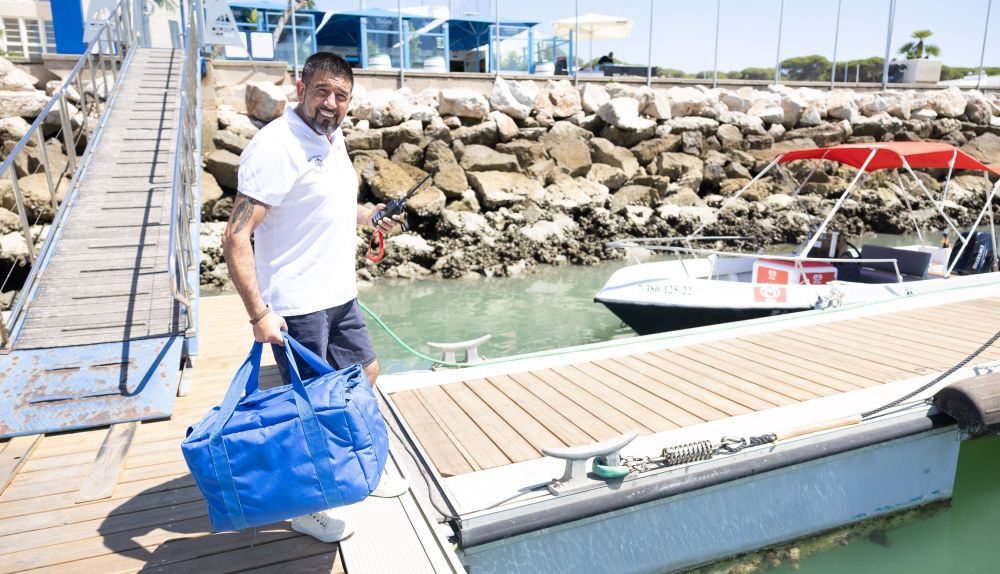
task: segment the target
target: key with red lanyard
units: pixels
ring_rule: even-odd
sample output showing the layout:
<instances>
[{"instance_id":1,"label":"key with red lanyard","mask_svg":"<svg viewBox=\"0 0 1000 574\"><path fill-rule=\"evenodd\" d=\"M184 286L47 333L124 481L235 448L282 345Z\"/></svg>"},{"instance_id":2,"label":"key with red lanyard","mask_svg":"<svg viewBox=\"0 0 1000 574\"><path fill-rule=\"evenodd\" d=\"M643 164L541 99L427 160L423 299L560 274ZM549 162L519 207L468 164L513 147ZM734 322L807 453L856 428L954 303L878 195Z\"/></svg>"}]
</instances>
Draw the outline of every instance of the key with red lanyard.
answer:
<instances>
[{"instance_id":1,"label":"key with red lanyard","mask_svg":"<svg viewBox=\"0 0 1000 574\"><path fill-rule=\"evenodd\" d=\"M405 202L411 198L432 176L429 174L411 188L402 198L390 200L387 204L385 208L375 213L371 218L371 222L375 229L370 239L367 258L374 262L379 262L384 256L384 236L382 230L378 227L380 222L386 218L391 218L403 211ZM375 245L377 239L377 253L373 253Z\"/></svg>"}]
</instances>

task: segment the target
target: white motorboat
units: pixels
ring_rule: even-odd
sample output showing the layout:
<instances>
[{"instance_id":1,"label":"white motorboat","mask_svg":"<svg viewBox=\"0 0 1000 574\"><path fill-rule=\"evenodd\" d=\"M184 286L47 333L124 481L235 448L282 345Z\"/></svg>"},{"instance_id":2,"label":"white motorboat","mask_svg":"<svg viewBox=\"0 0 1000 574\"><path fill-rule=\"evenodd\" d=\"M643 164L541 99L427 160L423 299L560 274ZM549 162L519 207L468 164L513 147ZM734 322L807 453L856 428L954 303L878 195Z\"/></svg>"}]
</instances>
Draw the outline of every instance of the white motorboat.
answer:
<instances>
[{"instance_id":1,"label":"white motorboat","mask_svg":"<svg viewBox=\"0 0 1000 574\"><path fill-rule=\"evenodd\" d=\"M640 248L671 253L674 259L639 263L617 270L595 297L640 335L791 312L892 299L913 294L998 281L996 238L991 206L1000 186L1000 180L990 190L974 224L963 232L912 170L916 168L948 168L947 190L953 170L976 170L1000 176L1000 170L984 164L950 145L937 142L881 142L790 151L776 157L763 171L719 208L726 209L769 171L787 162L803 160L830 160L857 168L857 174L815 230L796 253L776 255L698 248L699 242L753 239L744 237L700 236L707 223L685 237L614 241L611 246L628 249ZM944 247L925 245L919 226L920 244L892 247L872 244L854 248L841 233L828 229L834 216L863 183L866 175L878 170L893 170L908 209L900 169L909 175L937 211L956 240L953 246ZM799 186L796 195L816 172L814 168Z\"/></svg>"}]
</instances>

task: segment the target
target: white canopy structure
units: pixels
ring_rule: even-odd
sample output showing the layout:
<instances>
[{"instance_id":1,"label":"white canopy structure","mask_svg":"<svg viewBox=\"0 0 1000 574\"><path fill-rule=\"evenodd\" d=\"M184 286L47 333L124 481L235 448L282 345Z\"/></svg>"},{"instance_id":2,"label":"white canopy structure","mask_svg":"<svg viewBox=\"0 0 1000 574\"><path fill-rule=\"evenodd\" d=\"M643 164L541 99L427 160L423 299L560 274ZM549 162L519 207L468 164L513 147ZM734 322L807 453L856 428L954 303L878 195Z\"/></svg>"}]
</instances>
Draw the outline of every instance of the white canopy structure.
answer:
<instances>
[{"instance_id":1,"label":"white canopy structure","mask_svg":"<svg viewBox=\"0 0 1000 574\"><path fill-rule=\"evenodd\" d=\"M590 60L593 61L593 40L623 39L630 36L633 25L633 20L627 18L590 13L558 20L551 22L555 35L560 37L590 40Z\"/></svg>"}]
</instances>

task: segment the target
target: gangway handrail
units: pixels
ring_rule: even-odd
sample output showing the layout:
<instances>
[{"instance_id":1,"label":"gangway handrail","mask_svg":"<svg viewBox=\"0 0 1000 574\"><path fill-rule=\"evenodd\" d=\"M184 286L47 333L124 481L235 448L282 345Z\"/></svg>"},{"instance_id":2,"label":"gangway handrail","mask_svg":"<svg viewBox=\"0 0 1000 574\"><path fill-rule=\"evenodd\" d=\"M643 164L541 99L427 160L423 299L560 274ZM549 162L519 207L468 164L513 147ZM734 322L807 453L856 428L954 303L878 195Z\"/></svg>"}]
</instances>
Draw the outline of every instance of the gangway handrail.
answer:
<instances>
[{"instance_id":1,"label":"gangway handrail","mask_svg":"<svg viewBox=\"0 0 1000 574\"><path fill-rule=\"evenodd\" d=\"M186 277L193 264L197 264L191 233L191 225L194 221L195 197L193 190L201 184L197 179L200 169L200 53L199 49L200 29L202 16L199 9L185 9L186 2L182 2L180 7L184 24L181 31L184 54L180 91L178 124L171 198L167 267L171 292L175 300L184 306L187 320L185 330L186 336L193 336L197 330L192 301L193 289Z\"/></svg>"},{"instance_id":2,"label":"gangway handrail","mask_svg":"<svg viewBox=\"0 0 1000 574\"><path fill-rule=\"evenodd\" d=\"M0 312L0 353L10 352L16 332L8 330L8 325L16 329L23 314L27 312L36 281L42 269L38 264L52 247L64 222L67 206L71 204L79 178L89 163L110 109L109 103L116 95L126 60L130 57L137 40L133 26L130 0L120 0L107 19L96 27L93 38L86 47L83 54L8 156L0 164L0 178L9 177L27 249L27 259L31 267L20 292L16 298L6 319ZM23 194L18 184L16 162L32 138L37 138L42 163L39 167L45 173L54 215L47 234L37 254ZM67 160L67 168L74 173L66 187L64 199L58 200L58 192L65 170L53 181L42 128L56 103ZM74 83L78 91L81 115L79 136L75 136L66 95ZM78 167L76 159L76 144L86 133L88 138L87 144ZM85 66L89 71L92 102L87 106L87 94L82 77ZM93 130L87 134L87 120L96 106L100 111Z\"/></svg>"}]
</instances>

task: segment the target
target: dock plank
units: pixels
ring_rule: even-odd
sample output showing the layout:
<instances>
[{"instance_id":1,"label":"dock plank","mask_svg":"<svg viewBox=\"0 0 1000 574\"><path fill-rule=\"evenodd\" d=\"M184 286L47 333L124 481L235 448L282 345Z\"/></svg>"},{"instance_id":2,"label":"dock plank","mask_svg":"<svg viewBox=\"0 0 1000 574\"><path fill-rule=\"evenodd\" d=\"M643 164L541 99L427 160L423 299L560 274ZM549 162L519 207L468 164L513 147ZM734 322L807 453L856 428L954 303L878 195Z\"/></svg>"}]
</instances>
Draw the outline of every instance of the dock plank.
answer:
<instances>
[{"instance_id":1,"label":"dock plank","mask_svg":"<svg viewBox=\"0 0 1000 574\"><path fill-rule=\"evenodd\" d=\"M511 461L516 462L540 457L541 453L522 437L516 429L510 425L464 383L463 384L445 385L442 388L470 417L483 431L488 436L506 436L508 439L497 445Z\"/></svg>"},{"instance_id":2,"label":"dock plank","mask_svg":"<svg viewBox=\"0 0 1000 574\"><path fill-rule=\"evenodd\" d=\"M417 393L428 409L439 423L444 425L450 435L456 437L466 448L465 456L472 458L478 468L488 468L509 463L510 460L458 405L439 387L430 387L419 390Z\"/></svg>"},{"instance_id":3,"label":"dock plank","mask_svg":"<svg viewBox=\"0 0 1000 574\"><path fill-rule=\"evenodd\" d=\"M555 372L549 369L540 369L532 372L532 374L594 416L599 416L618 433L625 433L636 429L645 435L650 430L633 418L611 406L594 395L588 390L560 376Z\"/></svg>"},{"instance_id":4,"label":"dock plank","mask_svg":"<svg viewBox=\"0 0 1000 574\"><path fill-rule=\"evenodd\" d=\"M474 471L477 467L473 467L473 462L460 450L456 444L432 416L414 391L408 391L394 395L394 403L415 434L424 437L435 446L428 452L435 466L442 475L451 476Z\"/></svg>"},{"instance_id":5,"label":"dock plank","mask_svg":"<svg viewBox=\"0 0 1000 574\"><path fill-rule=\"evenodd\" d=\"M539 453L541 449L554 445L565 446L564 442L540 422L535 419L519 404L497 388L490 380L477 378L465 382L469 389L488 405L513 428ZM495 436L491 438L496 442L506 440L501 436Z\"/></svg>"},{"instance_id":6,"label":"dock plank","mask_svg":"<svg viewBox=\"0 0 1000 574\"><path fill-rule=\"evenodd\" d=\"M704 421L719 419L728 416L726 411L715 406L722 403L716 397L685 385L676 378L652 365L636 360L630 357L619 357L617 358L594 361L594 363L611 372L615 372L628 379L641 383L644 388L661 396L670 398L692 415Z\"/></svg>"}]
</instances>

